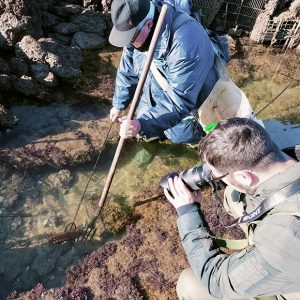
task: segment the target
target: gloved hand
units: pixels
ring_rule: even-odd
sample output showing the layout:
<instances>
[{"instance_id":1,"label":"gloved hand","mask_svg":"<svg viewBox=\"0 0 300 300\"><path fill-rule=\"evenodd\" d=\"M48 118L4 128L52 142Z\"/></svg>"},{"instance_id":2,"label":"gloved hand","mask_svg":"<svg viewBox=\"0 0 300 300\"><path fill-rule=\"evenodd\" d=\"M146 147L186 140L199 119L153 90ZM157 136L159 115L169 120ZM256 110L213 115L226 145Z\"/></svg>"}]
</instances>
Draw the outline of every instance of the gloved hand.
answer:
<instances>
[{"instance_id":1,"label":"gloved hand","mask_svg":"<svg viewBox=\"0 0 300 300\"><path fill-rule=\"evenodd\" d=\"M117 120L119 117L121 113L121 110L117 109L113 107L112 107L110 111L110 118L112 122L118 121Z\"/></svg>"},{"instance_id":2,"label":"gloved hand","mask_svg":"<svg viewBox=\"0 0 300 300\"><path fill-rule=\"evenodd\" d=\"M139 133L141 129L141 125L139 121L136 119L131 120L127 120L127 118L126 116L122 118L119 118L120 123L121 121L120 131L119 133L122 138L130 138L135 136Z\"/></svg>"},{"instance_id":3,"label":"gloved hand","mask_svg":"<svg viewBox=\"0 0 300 300\"><path fill-rule=\"evenodd\" d=\"M168 181L169 189L165 188L164 189L165 196L176 209L181 206L192 203L196 202L200 202L201 198L201 194L200 190L192 192L189 190L180 177L176 176L173 178L168 178Z\"/></svg>"}]
</instances>

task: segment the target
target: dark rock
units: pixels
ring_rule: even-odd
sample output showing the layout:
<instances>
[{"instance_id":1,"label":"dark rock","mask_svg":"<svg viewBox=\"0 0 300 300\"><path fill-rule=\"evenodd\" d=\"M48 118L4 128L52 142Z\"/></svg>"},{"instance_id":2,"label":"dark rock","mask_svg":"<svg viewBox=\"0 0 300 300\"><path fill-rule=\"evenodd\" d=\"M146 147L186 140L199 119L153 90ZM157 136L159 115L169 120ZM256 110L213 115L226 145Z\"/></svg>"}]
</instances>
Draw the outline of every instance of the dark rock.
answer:
<instances>
[{"instance_id":1,"label":"dark rock","mask_svg":"<svg viewBox=\"0 0 300 300\"><path fill-rule=\"evenodd\" d=\"M101 48L105 46L106 44L106 39L101 36L95 33L78 32L74 34L71 45L73 46L77 46L82 49L88 49Z\"/></svg>"},{"instance_id":2,"label":"dark rock","mask_svg":"<svg viewBox=\"0 0 300 300\"><path fill-rule=\"evenodd\" d=\"M2 1L0 1L0 13L3 13L5 8L6 7L4 2Z\"/></svg>"},{"instance_id":3,"label":"dark rock","mask_svg":"<svg viewBox=\"0 0 300 300\"><path fill-rule=\"evenodd\" d=\"M10 70L9 64L3 59L0 57L0 73L3 73L8 74Z\"/></svg>"},{"instance_id":4,"label":"dark rock","mask_svg":"<svg viewBox=\"0 0 300 300\"><path fill-rule=\"evenodd\" d=\"M48 63L52 72L57 76L65 78L72 78L81 75L81 71L80 68L83 62L83 55L82 50L78 48L61 45L50 39L41 39L40 42L44 50L47 54L45 58L46 62Z\"/></svg>"},{"instance_id":5,"label":"dark rock","mask_svg":"<svg viewBox=\"0 0 300 300\"><path fill-rule=\"evenodd\" d=\"M31 264L31 268L39 274L39 275L44 276L45 276L51 272L56 266L56 258L48 254L47 255L40 253L39 253ZM39 251L42 252L42 249Z\"/></svg>"},{"instance_id":6,"label":"dark rock","mask_svg":"<svg viewBox=\"0 0 300 300\"><path fill-rule=\"evenodd\" d=\"M12 76L12 85L16 92L18 92L27 96L31 96L39 94L38 93L38 88L37 84L33 81L31 77L27 76L23 76L20 78L19 78L16 76Z\"/></svg>"},{"instance_id":7,"label":"dark rock","mask_svg":"<svg viewBox=\"0 0 300 300\"><path fill-rule=\"evenodd\" d=\"M67 35L73 33L75 33L79 29L78 25L71 23L57 23L53 28L53 32L55 33Z\"/></svg>"},{"instance_id":8,"label":"dark rock","mask_svg":"<svg viewBox=\"0 0 300 300\"><path fill-rule=\"evenodd\" d=\"M0 50L1 48L3 49L8 48L8 43L6 38L5 37L1 32L0 30Z\"/></svg>"},{"instance_id":9,"label":"dark rock","mask_svg":"<svg viewBox=\"0 0 300 300\"><path fill-rule=\"evenodd\" d=\"M11 89L11 76L10 76L6 74L0 74L0 91L2 90L7 91Z\"/></svg>"},{"instance_id":10,"label":"dark rock","mask_svg":"<svg viewBox=\"0 0 300 300\"><path fill-rule=\"evenodd\" d=\"M0 129L11 128L15 123L15 119L11 113L3 106L0 103Z\"/></svg>"},{"instance_id":11,"label":"dark rock","mask_svg":"<svg viewBox=\"0 0 300 300\"><path fill-rule=\"evenodd\" d=\"M73 4L83 6L83 0L65 0L64 2L69 4Z\"/></svg>"},{"instance_id":12,"label":"dark rock","mask_svg":"<svg viewBox=\"0 0 300 300\"><path fill-rule=\"evenodd\" d=\"M40 9L45 10L45 11L48 10L49 6L49 1L47 0L39 0L39 5Z\"/></svg>"},{"instance_id":13,"label":"dark rock","mask_svg":"<svg viewBox=\"0 0 300 300\"><path fill-rule=\"evenodd\" d=\"M25 59L18 57L13 57L10 61L10 66L12 70L13 73L19 77L23 76L24 75L29 75L29 66L26 62Z\"/></svg>"},{"instance_id":14,"label":"dark rock","mask_svg":"<svg viewBox=\"0 0 300 300\"><path fill-rule=\"evenodd\" d=\"M50 70L48 65L43 63L35 63L30 66L32 77L38 81L43 81L48 75Z\"/></svg>"},{"instance_id":15,"label":"dark rock","mask_svg":"<svg viewBox=\"0 0 300 300\"><path fill-rule=\"evenodd\" d=\"M22 270L22 272L19 277L18 275L17 282L18 282L16 286L20 288L21 287L24 289L30 289L32 286L32 282L37 282L41 279L40 278L37 272L28 266L25 270L26 271ZM38 299L37 297L36 299Z\"/></svg>"},{"instance_id":16,"label":"dark rock","mask_svg":"<svg viewBox=\"0 0 300 300\"><path fill-rule=\"evenodd\" d=\"M41 25L44 30L49 30L54 26L63 20L57 16L46 11L42 11L41 15L41 19L42 25Z\"/></svg>"},{"instance_id":17,"label":"dark rock","mask_svg":"<svg viewBox=\"0 0 300 300\"><path fill-rule=\"evenodd\" d=\"M61 34L51 33L50 32L49 37L52 39L56 42L63 45L70 46L72 38L71 36Z\"/></svg>"},{"instance_id":18,"label":"dark rock","mask_svg":"<svg viewBox=\"0 0 300 300\"><path fill-rule=\"evenodd\" d=\"M83 10L83 8L79 5L71 4L67 4L65 3L57 6L55 6L49 11L60 17L64 18L68 18L68 17L80 14Z\"/></svg>"},{"instance_id":19,"label":"dark rock","mask_svg":"<svg viewBox=\"0 0 300 300\"><path fill-rule=\"evenodd\" d=\"M57 4L57 3L61 1L59 0L39 0L38 2L40 9L44 10L45 11Z\"/></svg>"},{"instance_id":20,"label":"dark rock","mask_svg":"<svg viewBox=\"0 0 300 300\"><path fill-rule=\"evenodd\" d=\"M106 29L106 24L103 17L101 13L90 10L84 10L79 16L75 16L71 18L70 19L71 22L79 26L80 30L81 31L97 33L103 36Z\"/></svg>"},{"instance_id":21,"label":"dark rock","mask_svg":"<svg viewBox=\"0 0 300 300\"><path fill-rule=\"evenodd\" d=\"M9 249L1 252L4 255L0 257L0 274L6 274L6 279L10 282L11 286L5 286L6 288L10 288L10 292L14 289L20 289L20 287L25 288L24 283L26 283L26 289L30 288L32 285L32 281L36 279L36 274L32 274L29 266L37 253L37 251L33 248L24 248L21 250L17 248L13 249ZM8 260L7 257L13 257L16 258L12 260ZM31 281L31 286L27 284Z\"/></svg>"}]
</instances>

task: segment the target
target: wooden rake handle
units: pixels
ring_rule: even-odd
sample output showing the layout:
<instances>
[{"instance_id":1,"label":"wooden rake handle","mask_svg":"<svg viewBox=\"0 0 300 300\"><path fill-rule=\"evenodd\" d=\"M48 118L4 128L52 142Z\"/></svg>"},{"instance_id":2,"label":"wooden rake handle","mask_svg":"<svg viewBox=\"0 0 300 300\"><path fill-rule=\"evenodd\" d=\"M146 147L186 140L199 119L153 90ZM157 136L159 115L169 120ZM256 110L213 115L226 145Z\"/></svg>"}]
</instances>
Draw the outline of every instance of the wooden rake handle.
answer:
<instances>
[{"instance_id":1,"label":"wooden rake handle","mask_svg":"<svg viewBox=\"0 0 300 300\"><path fill-rule=\"evenodd\" d=\"M165 3L162 7L154 33L147 54L145 62L140 79L139 79L137 87L135 91L133 99L131 103L128 115L126 120L131 120L133 116L139 100L143 89L144 84L146 80L150 67L154 53L166 15L169 6ZM101 195L95 215L99 216L104 205L112 182L121 151L125 140L122 136L119 140L118 144L108 175L106 182Z\"/></svg>"}]
</instances>

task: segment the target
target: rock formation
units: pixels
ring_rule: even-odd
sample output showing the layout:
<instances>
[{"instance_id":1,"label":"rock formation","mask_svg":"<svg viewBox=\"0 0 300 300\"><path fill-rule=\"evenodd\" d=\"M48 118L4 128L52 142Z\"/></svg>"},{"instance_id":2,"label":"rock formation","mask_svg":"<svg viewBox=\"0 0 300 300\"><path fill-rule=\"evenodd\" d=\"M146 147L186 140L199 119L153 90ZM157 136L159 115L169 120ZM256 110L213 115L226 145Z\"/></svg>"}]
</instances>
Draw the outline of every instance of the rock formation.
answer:
<instances>
[{"instance_id":1,"label":"rock formation","mask_svg":"<svg viewBox=\"0 0 300 300\"><path fill-rule=\"evenodd\" d=\"M84 51L88 49L100 48L106 45L106 35L111 24L103 13L103 8L108 11L110 7L110 2L106 1L86 0L66 0L65 2L60 0L24 1L0 0L0 94L18 93L26 96L32 96L42 99L51 96L51 90L58 85L61 80L79 78L82 74L81 68L84 60Z\"/></svg>"}]
</instances>

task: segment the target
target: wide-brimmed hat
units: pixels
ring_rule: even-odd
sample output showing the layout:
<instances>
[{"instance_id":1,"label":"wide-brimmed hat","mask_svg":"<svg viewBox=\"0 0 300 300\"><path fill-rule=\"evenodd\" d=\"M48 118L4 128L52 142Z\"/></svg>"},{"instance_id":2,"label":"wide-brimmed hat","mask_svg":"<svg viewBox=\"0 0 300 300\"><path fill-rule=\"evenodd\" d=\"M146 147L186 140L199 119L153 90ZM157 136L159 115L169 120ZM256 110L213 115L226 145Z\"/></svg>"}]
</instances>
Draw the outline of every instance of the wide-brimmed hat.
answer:
<instances>
[{"instance_id":1,"label":"wide-brimmed hat","mask_svg":"<svg viewBox=\"0 0 300 300\"><path fill-rule=\"evenodd\" d=\"M118 47L122 47L128 44L132 39L140 22L146 17L150 9L150 0L113 0L111 8L111 18L114 26L111 31L109 38L109 42L113 45Z\"/></svg>"}]
</instances>

